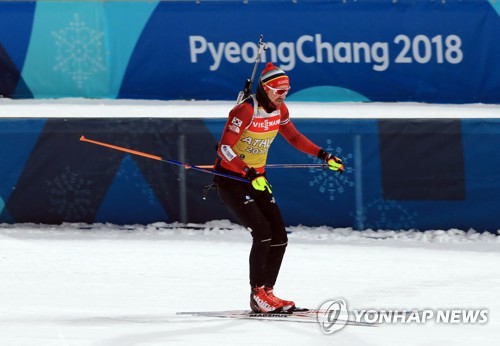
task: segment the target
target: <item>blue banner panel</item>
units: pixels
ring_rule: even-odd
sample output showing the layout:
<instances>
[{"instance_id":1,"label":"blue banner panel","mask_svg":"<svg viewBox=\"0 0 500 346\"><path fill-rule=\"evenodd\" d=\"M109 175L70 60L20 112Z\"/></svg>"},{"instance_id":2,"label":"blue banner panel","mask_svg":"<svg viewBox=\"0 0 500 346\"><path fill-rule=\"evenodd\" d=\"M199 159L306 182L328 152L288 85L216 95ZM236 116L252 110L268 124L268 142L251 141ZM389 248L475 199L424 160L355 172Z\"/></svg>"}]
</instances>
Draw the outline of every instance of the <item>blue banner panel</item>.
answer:
<instances>
[{"instance_id":1,"label":"blue banner panel","mask_svg":"<svg viewBox=\"0 0 500 346\"><path fill-rule=\"evenodd\" d=\"M185 158L193 162L201 162L215 153L205 149L214 147L216 142L200 120L158 119L102 119L47 119L42 129L38 128L36 132L37 140L27 158L22 146L14 147L3 166L14 167L18 161L24 166L15 170L16 177L5 176L12 173L0 169L0 181L16 182L13 188L5 194L3 222L29 222L49 224L58 224L64 222L111 222L119 224L183 221L202 222L207 220L228 218L228 212L214 204L204 203L202 196L204 186L211 183L213 176L186 170L180 167L79 141L82 134L88 138L175 159L189 153ZM6 137L14 143L24 138L15 132ZM12 120L22 123L26 120Z\"/></svg>"},{"instance_id":2,"label":"blue banner panel","mask_svg":"<svg viewBox=\"0 0 500 346\"><path fill-rule=\"evenodd\" d=\"M32 97L31 92L27 89L25 84L21 77L21 71L24 64L32 30L32 25L35 8L35 2L12 2L0 2L0 97Z\"/></svg>"},{"instance_id":3,"label":"blue banner panel","mask_svg":"<svg viewBox=\"0 0 500 346\"><path fill-rule=\"evenodd\" d=\"M425 120L415 119L411 120L403 119L399 121L393 120L379 120L379 127L381 152L384 199L391 200L465 200L465 177L460 120L437 120L430 122Z\"/></svg>"},{"instance_id":4,"label":"blue banner panel","mask_svg":"<svg viewBox=\"0 0 500 346\"><path fill-rule=\"evenodd\" d=\"M311 95L317 94L316 101L331 101L346 100L346 95L351 95L351 100L392 101L414 101L448 103L467 103L472 102L499 103L500 71L497 63L500 59L500 47L497 43L500 32L500 22L498 14L488 1L374 1L361 0L345 2L338 1L282 2L260 1L245 3L234 2L160 3L145 27L129 63L119 96L123 98L184 99L233 99L251 72L257 53L257 39L261 33L268 44L263 61L273 61L290 75L292 86L291 100L311 100Z\"/></svg>"},{"instance_id":5,"label":"blue banner panel","mask_svg":"<svg viewBox=\"0 0 500 346\"><path fill-rule=\"evenodd\" d=\"M29 50L23 70L23 75L35 98L49 98L66 97L115 98L118 93L126 66L128 65L129 57L143 28L155 6L156 2L128 1L119 2L97 1L40 1L36 8Z\"/></svg>"},{"instance_id":6,"label":"blue banner panel","mask_svg":"<svg viewBox=\"0 0 500 346\"><path fill-rule=\"evenodd\" d=\"M442 103L500 103L500 44L500 22L497 3L485 0L417 1L412 0L304 1L208 1L191 1L84 1L0 2L0 95L15 97L53 98L66 97L165 99L195 99L234 100L251 73L257 56L259 35L263 34L267 46L257 76L266 62L272 61L289 74L292 82L290 101L412 101Z\"/></svg>"},{"instance_id":7,"label":"blue banner panel","mask_svg":"<svg viewBox=\"0 0 500 346\"><path fill-rule=\"evenodd\" d=\"M17 119L0 119L0 214L0 222L12 222L13 220L8 212L5 208L5 203L16 188L17 181L38 139L39 135L45 124L45 119L25 119L21 120Z\"/></svg>"},{"instance_id":8,"label":"blue banner panel","mask_svg":"<svg viewBox=\"0 0 500 346\"><path fill-rule=\"evenodd\" d=\"M401 120L298 119L293 122L299 130L324 149L342 158L346 170L342 175L327 169L268 169L268 178L287 225L350 227L357 229L458 229L496 232L499 224L500 161L496 160L500 139L500 119L421 119L403 127ZM154 222L203 222L220 219L234 220L213 190L203 201L203 188L213 182L213 175L80 141L80 136L145 152L165 158L198 165L213 163L216 155L214 148L224 126L225 120L135 118L121 119L102 118L98 119L10 119L1 121L0 222L28 222L50 224L66 222L110 222L118 224L148 224ZM271 148L267 163L319 163L318 159L299 152L278 135Z\"/></svg>"}]
</instances>

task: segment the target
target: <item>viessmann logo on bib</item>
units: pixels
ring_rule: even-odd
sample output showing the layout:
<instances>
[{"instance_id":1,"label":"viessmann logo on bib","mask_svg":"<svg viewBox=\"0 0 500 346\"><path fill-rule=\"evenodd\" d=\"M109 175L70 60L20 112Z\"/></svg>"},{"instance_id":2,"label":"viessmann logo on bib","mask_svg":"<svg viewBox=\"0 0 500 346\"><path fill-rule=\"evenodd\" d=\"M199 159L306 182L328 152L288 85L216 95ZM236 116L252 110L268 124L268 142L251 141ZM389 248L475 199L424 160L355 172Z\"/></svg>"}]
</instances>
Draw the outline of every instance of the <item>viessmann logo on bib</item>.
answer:
<instances>
[{"instance_id":1,"label":"viessmann logo on bib","mask_svg":"<svg viewBox=\"0 0 500 346\"><path fill-rule=\"evenodd\" d=\"M280 118L273 120L266 119L260 120L260 119L252 121L252 123L249 129L250 131L257 132L262 132L258 130L271 131L276 130L279 128L280 122Z\"/></svg>"}]
</instances>

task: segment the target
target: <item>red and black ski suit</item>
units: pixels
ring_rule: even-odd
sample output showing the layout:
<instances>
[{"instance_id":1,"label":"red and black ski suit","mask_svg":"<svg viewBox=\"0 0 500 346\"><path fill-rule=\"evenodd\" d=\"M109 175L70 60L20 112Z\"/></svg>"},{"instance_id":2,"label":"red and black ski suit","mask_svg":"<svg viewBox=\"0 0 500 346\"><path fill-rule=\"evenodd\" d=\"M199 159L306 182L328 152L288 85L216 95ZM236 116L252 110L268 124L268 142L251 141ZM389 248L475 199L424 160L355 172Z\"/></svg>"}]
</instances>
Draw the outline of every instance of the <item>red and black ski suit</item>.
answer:
<instances>
[{"instance_id":1,"label":"red and black ski suit","mask_svg":"<svg viewBox=\"0 0 500 346\"><path fill-rule=\"evenodd\" d=\"M303 152L317 157L322 150L298 131L290 120L287 106L283 102L280 108L268 111L258 103L256 95L252 95L243 102L237 105L231 110L218 147L218 158L215 169L228 174L244 177L249 169L253 168L260 174L265 175L265 168L269 147L279 132L292 146ZM277 278L288 241L285 227L280 210L272 194L267 189L260 191L253 188L251 184L224 177L216 176L216 182L220 198L240 223L250 231L253 238L249 261L250 269L250 287L266 286L273 287Z\"/></svg>"}]
</instances>

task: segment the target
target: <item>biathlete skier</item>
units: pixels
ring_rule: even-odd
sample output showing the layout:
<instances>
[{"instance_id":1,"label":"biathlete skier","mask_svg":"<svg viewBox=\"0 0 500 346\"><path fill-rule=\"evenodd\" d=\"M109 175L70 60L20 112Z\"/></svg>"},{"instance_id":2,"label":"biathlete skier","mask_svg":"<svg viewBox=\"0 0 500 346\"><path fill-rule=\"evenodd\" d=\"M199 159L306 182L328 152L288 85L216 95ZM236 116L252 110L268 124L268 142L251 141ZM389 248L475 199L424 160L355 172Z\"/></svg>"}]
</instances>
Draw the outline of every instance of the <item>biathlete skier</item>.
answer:
<instances>
[{"instance_id":1,"label":"biathlete skier","mask_svg":"<svg viewBox=\"0 0 500 346\"><path fill-rule=\"evenodd\" d=\"M219 176L215 179L221 200L229 209L240 223L250 231L253 240L249 258L249 272L251 289L250 306L254 312L289 312L296 308L294 302L276 297L273 292L288 241L284 223L278 206L272 193L271 187L266 178L265 168L268 151L275 136L279 133L295 148L307 154L314 155L325 161L331 170L342 172L344 168L341 160L317 146L297 130L290 119L288 109L284 101L290 89L289 77L280 69L269 62L261 74L256 92L237 105L231 110L218 146L218 157L214 168L220 172L248 179L249 183Z\"/></svg>"}]
</instances>

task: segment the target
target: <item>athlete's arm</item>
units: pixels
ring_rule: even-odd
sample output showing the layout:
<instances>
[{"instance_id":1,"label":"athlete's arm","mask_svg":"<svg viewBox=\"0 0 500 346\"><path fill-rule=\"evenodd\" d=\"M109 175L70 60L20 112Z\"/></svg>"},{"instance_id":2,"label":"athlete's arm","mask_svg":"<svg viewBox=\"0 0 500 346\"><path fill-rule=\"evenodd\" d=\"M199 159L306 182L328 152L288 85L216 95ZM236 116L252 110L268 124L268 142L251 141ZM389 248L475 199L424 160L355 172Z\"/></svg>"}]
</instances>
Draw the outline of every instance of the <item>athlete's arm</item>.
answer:
<instances>
[{"instance_id":1,"label":"athlete's arm","mask_svg":"<svg viewBox=\"0 0 500 346\"><path fill-rule=\"evenodd\" d=\"M294 147L299 150L305 153L312 155L317 156L321 148L315 144L305 136L296 129L289 116L288 109L284 103L281 107L281 120L279 133Z\"/></svg>"},{"instance_id":2,"label":"athlete's arm","mask_svg":"<svg viewBox=\"0 0 500 346\"><path fill-rule=\"evenodd\" d=\"M219 156L224 162L228 166L233 170L239 172L244 172L247 165L234 151L233 148L239 140L243 132L250 124L252 120L254 110L252 102L244 102L232 108L222 134L219 144L217 152Z\"/></svg>"}]
</instances>

